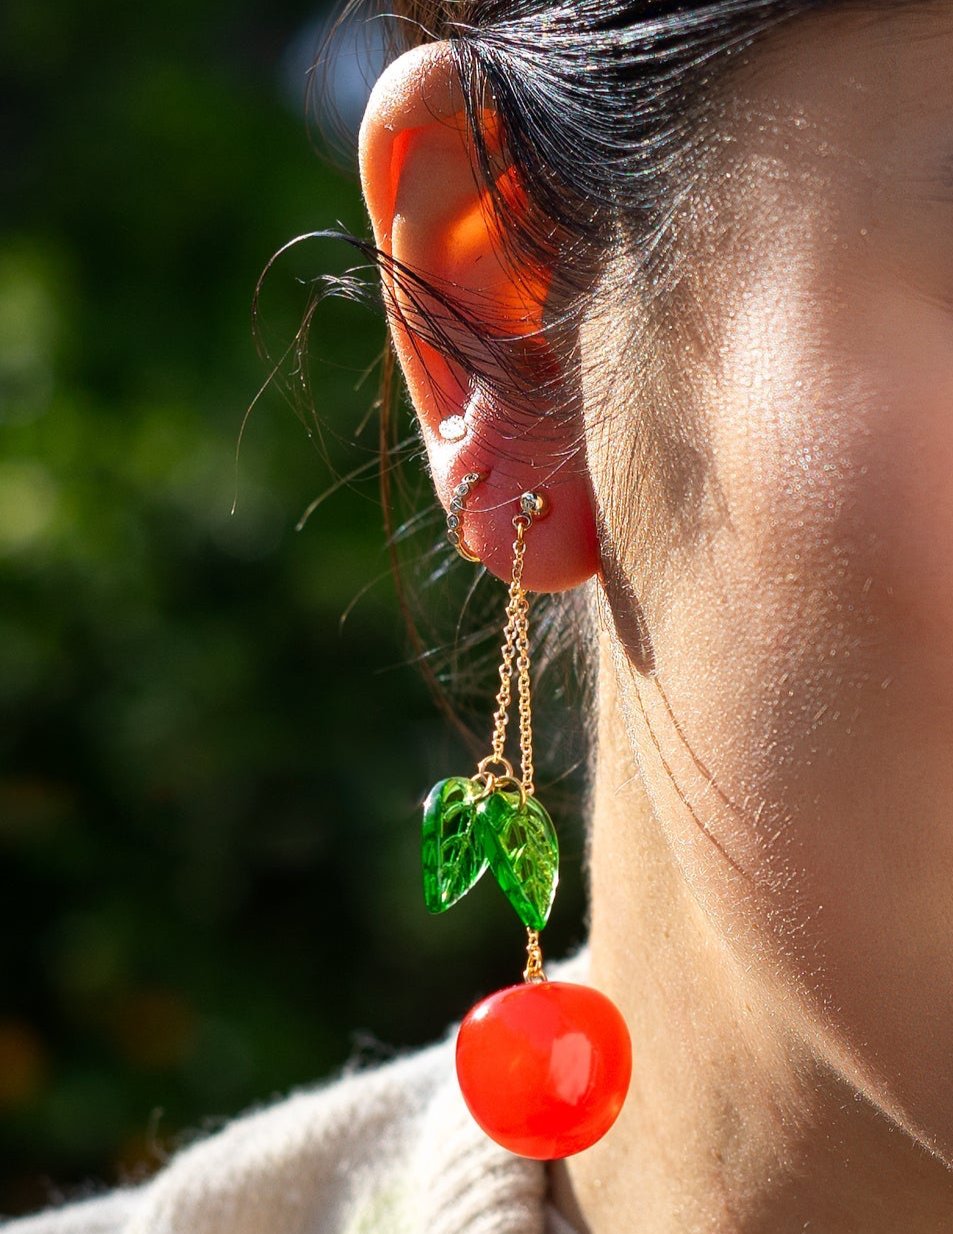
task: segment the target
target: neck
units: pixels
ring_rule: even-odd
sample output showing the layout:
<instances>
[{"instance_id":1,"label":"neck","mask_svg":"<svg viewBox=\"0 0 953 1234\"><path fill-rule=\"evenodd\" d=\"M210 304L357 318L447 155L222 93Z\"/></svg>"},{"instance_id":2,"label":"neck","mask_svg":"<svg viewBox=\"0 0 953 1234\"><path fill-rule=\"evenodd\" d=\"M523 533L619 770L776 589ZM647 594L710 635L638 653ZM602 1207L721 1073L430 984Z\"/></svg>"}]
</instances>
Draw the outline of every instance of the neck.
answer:
<instances>
[{"instance_id":1,"label":"neck","mask_svg":"<svg viewBox=\"0 0 953 1234\"><path fill-rule=\"evenodd\" d=\"M608 649L603 645L600 669L600 725L591 846L592 905L591 959L593 983L616 1000L628 1022L633 1040L633 1081L623 1113L609 1135L589 1151L558 1165L553 1171L555 1200L578 1226L595 1234L619 1230L619 1213L633 1214L624 1227L645 1234L850 1234L933 1234L948 1227L953 1206L953 1174L842 1079L788 1021L779 995L719 937L690 892L642 790L631 753Z\"/></svg>"}]
</instances>

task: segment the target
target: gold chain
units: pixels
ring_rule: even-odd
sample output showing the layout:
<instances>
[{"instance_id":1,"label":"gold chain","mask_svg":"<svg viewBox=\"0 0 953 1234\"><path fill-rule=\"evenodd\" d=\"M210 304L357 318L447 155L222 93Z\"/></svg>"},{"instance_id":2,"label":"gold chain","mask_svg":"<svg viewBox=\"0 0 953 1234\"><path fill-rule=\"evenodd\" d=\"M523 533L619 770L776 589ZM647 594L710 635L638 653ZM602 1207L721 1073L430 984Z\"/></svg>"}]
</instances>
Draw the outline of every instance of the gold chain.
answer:
<instances>
[{"instance_id":1,"label":"gold chain","mask_svg":"<svg viewBox=\"0 0 953 1234\"><path fill-rule=\"evenodd\" d=\"M525 982L532 983L538 983L547 981L543 966L543 958L539 940L539 932L532 929L527 929L527 965L523 974Z\"/></svg>"},{"instance_id":2,"label":"gold chain","mask_svg":"<svg viewBox=\"0 0 953 1234\"><path fill-rule=\"evenodd\" d=\"M529 722L528 600L522 585L523 560L525 552L525 530L529 520L519 515L513 520L517 535L513 545L513 564L507 604L499 670L500 684L496 699L496 710L493 717L492 762L502 765L505 760L505 745L512 694L512 676L516 659L520 720L521 748L524 764L521 770L524 787L526 783L524 729L527 734L526 740L531 741L531 727L526 727ZM529 783L532 784L532 755L530 749L529 764Z\"/></svg>"},{"instance_id":3,"label":"gold chain","mask_svg":"<svg viewBox=\"0 0 953 1234\"><path fill-rule=\"evenodd\" d=\"M506 737L512 700L512 680L515 667L518 699L521 792L527 797L534 793L534 777L529 626L529 598L522 584L526 533L534 518L545 512L546 502L538 493L524 493L520 501L520 512L513 519L515 534L511 579L508 592L499 671L500 682L493 719L492 754L480 764L481 772L488 763L504 768L507 778L513 774L505 756ZM523 975L528 983L546 982L538 930L527 928L527 965Z\"/></svg>"},{"instance_id":4,"label":"gold chain","mask_svg":"<svg viewBox=\"0 0 953 1234\"><path fill-rule=\"evenodd\" d=\"M516 666L518 693L522 787L526 795L532 795L534 791L534 777L530 665L529 630L528 618L529 610L529 598L521 586L516 615Z\"/></svg>"}]
</instances>

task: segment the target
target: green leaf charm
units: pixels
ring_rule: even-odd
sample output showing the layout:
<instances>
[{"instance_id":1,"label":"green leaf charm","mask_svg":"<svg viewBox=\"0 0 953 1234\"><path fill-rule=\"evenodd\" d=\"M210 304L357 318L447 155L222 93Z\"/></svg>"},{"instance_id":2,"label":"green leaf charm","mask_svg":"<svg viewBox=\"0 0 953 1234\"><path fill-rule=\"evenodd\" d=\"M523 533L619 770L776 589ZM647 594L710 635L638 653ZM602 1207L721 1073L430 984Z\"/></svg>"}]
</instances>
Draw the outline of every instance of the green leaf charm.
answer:
<instances>
[{"instance_id":1,"label":"green leaf charm","mask_svg":"<svg viewBox=\"0 0 953 1234\"><path fill-rule=\"evenodd\" d=\"M476 828L491 868L501 887L523 924L532 929L541 930L547 922L558 881L558 840L548 812L534 796L529 796L521 808L519 794L498 790L479 802L476 808Z\"/></svg>"},{"instance_id":2,"label":"green leaf charm","mask_svg":"<svg viewBox=\"0 0 953 1234\"><path fill-rule=\"evenodd\" d=\"M424 804L422 843L423 885L425 906L432 914L446 911L467 893L483 874L488 864L487 857L474 829L475 814L474 807L483 790L483 785L465 777L450 777L439 782L432 788Z\"/></svg>"}]
</instances>

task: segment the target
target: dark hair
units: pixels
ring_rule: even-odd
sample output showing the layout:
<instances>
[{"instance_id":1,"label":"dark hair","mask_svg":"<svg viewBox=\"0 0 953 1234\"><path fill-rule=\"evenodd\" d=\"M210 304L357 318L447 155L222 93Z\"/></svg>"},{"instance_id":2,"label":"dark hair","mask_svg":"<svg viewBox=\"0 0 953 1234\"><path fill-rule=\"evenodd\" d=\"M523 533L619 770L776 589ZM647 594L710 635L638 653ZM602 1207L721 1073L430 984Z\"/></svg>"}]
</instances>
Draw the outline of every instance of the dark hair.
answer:
<instances>
[{"instance_id":1,"label":"dark hair","mask_svg":"<svg viewBox=\"0 0 953 1234\"><path fill-rule=\"evenodd\" d=\"M845 7L843 0L709 0L703 4L673 0L467 0L403 0L397 7L397 46L444 38L450 42L463 87L478 166L492 194L495 180L479 116L489 96L500 120L504 149L535 209L531 224L511 237L557 261L568 252L578 260L580 243L592 257L582 262L584 272L597 265L611 239L610 220L625 219L645 234L660 223L686 170L686 155L694 152L715 81L753 40L797 13ZM560 268L560 274L576 283L578 275Z\"/></svg>"}]
</instances>

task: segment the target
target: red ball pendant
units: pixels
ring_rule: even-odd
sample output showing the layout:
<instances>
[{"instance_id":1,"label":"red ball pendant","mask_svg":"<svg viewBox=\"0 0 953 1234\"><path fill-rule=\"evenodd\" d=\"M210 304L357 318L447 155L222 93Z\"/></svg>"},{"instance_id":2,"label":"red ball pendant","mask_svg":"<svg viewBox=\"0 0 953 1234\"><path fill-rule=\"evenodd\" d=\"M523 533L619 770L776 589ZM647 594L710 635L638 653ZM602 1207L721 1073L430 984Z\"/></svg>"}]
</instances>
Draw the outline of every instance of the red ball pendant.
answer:
<instances>
[{"instance_id":1,"label":"red ball pendant","mask_svg":"<svg viewBox=\"0 0 953 1234\"><path fill-rule=\"evenodd\" d=\"M542 1160L561 1158L581 1151L599 1140L614 1122L626 1096L631 1074L631 1044L626 1024L614 1003L594 988L570 983L545 981L507 987L479 1002L463 1019L456 1043L456 1068L463 1097L474 1119L490 1137L515 1154Z\"/></svg>"}]
</instances>

